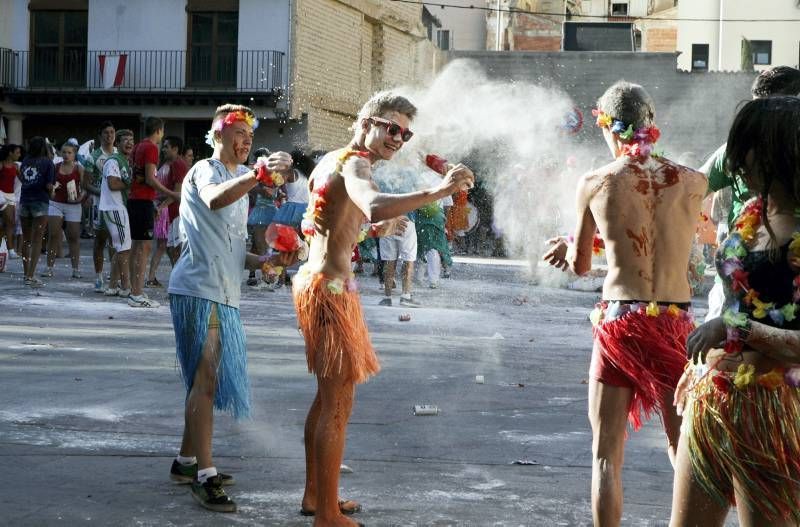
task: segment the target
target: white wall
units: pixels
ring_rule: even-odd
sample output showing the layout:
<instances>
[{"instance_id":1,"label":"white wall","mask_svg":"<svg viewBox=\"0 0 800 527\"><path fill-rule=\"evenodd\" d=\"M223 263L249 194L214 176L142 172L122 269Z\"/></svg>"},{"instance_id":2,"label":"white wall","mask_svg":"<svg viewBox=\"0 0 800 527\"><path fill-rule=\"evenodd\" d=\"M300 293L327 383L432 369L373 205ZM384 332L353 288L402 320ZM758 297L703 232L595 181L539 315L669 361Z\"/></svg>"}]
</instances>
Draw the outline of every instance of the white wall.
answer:
<instances>
[{"instance_id":1,"label":"white wall","mask_svg":"<svg viewBox=\"0 0 800 527\"><path fill-rule=\"evenodd\" d=\"M239 51L270 50L283 51L282 77L284 87L288 82L290 16L290 6L288 0L239 0L239 24L238 47ZM269 56L262 54L242 54L240 58L239 66L241 71L258 70L260 78L264 79L264 90L272 87L266 85L268 71L279 66L269 62Z\"/></svg>"},{"instance_id":2,"label":"white wall","mask_svg":"<svg viewBox=\"0 0 800 527\"><path fill-rule=\"evenodd\" d=\"M28 50L29 46L30 20L29 13L27 8L28 0L0 0L0 48L7 48L19 51Z\"/></svg>"},{"instance_id":3,"label":"white wall","mask_svg":"<svg viewBox=\"0 0 800 527\"><path fill-rule=\"evenodd\" d=\"M187 43L187 17L185 0L137 0L133 2L129 0L89 0L89 19L88 50L185 50Z\"/></svg>"},{"instance_id":4,"label":"white wall","mask_svg":"<svg viewBox=\"0 0 800 527\"><path fill-rule=\"evenodd\" d=\"M698 22L682 21L678 22L678 49L681 53L678 60L678 68L686 70L691 70L691 44L709 43L709 66L711 70L738 71L741 66L741 47L742 39L772 41L772 62L770 66L780 65L798 66L798 56L800 52L800 9L795 1L777 0L763 0L757 3L747 0L724 0L723 19L795 19L788 22L722 22L722 64L719 63L719 50L720 26L719 22ZM691 2L678 2L678 18L720 18L720 0L695 0ZM756 70L763 69L769 66L756 66Z\"/></svg>"},{"instance_id":5,"label":"white wall","mask_svg":"<svg viewBox=\"0 0 800 527\"><path fill-rule=\"evenodd\" d=\"M486 14L484 10L472 9L446 8L442 9L430 7L430 12L442 22L442 28L434 28L433 41L436 42L436 33L439 29L444 30L449 30L451 35L451 50L486 50ZM446 3L466 6L473 5L480 5L474 0L450 0Z\"/></svg>"}]
</instances>

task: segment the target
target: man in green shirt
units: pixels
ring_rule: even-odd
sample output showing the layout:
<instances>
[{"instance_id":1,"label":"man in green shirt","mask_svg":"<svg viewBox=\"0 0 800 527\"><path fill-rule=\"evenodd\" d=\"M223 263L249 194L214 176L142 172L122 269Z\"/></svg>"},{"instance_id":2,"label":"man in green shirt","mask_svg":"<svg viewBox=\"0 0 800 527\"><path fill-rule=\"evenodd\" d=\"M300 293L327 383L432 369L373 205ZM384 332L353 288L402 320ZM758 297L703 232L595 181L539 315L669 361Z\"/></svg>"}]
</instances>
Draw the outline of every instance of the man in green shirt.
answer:
<instances>
[{"instance_id":1,"label":"man in green shirt","mask_svg":"<svg viewBox=\"0 0 800 527\"><path fill-rule=\"evenodd\" d=\"M732 226L734 221L741 211L745 202L750 198L749 190L740 177L736 174L729 173L726 166L726 152L727 144L722 144L700 169L708 178L708 193L716 192L729 187L732 191L732 205L727 217L728 231ZM752 99L783 95L795 96L800 95L800 70L786 66L778 66L761 71L757 76L751 88ZM724 295L721 282L718 276L708 298L709 309L705 319L707 321L720 316L724 301Z\"/></svg>"}]
</instances>

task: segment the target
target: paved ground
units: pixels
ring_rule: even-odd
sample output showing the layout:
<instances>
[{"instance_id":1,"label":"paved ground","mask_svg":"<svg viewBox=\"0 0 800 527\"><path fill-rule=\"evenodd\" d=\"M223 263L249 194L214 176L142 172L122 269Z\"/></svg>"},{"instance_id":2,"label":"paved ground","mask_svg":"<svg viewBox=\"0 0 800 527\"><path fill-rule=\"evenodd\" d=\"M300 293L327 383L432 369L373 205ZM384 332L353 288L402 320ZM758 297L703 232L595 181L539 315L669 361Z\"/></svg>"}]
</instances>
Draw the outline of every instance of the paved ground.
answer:
<instances>
[{"instance_id":1,"label":"paved ground","mask_svg":"<svg viewBox=\"0 0 800 527\"><path fill-rule=\"evenodd\" d=\"M198 508L184 487L172 485L166 474L180 440L183 392L175 365L174 344L168 309L138 310L91 292L90 259L83 258L84 280L69 280L68 261L59 259L56 278L38 292L22 286L19 260L12 261L0 280L3 323L0 327L0 451L5 486L0 498L3 525L311 525L297 513L303 486L303 421L316 385L308 374L288 292L243 292L242 310L247 333L255 413L253 421L236 423L224 415L218 418L214 444L218 467L235 474L239 483L230 491L240 505L239 514L220 516ZM586 318L597 294L532 286L522 267L492 260L456 264L455 277L436 291L419 289L418 297L427 307L413 311L410 323L397 321L404 309L378 307L379 293L375 278L362 279L363 300L374 341L382 359L383 373L358 390L345 459L354 472L342 476L343 495L362 501L365 510L358 519L370 526L589 525L590 432L586 416L586 380L590 350L590 329ZM657 422L633 435L626 448L624 525L667 525L672 475ZM413 404L437 404L442 414L431 417L412 416ZM152 297L166 301L163 291L149 291ZM527 466L513 465L517 459L535 463ZM476 384L475 375L484 375L486 384Z\"/></svg>"}]
</instances>

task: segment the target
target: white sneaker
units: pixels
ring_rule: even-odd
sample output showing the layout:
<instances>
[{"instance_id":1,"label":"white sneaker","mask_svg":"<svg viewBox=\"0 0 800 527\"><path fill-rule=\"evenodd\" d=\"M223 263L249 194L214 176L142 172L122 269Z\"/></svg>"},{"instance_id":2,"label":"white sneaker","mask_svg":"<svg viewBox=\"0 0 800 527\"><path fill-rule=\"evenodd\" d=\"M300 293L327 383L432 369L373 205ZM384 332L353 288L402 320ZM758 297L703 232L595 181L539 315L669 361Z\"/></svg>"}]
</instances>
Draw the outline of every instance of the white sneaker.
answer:
<instances>
[{"instance_id":1,"label":"white sneaker","mask_svg":"<svg viewBox=\"0 0 800 527\"><path fill-rule=\"evenodd\" d=\"M130 295L131 290L129 289L124 289L120 288L118 292L118 296L125 298L129 297Z\"/></svg>"},{"instance_id":2,"label":"white sneaker","mask_svg":"<svg viewBox=\"0 0 800 527\"><path fill-rule=\"evenodd\" d=\"M10 259L18 259L19 257L18 253L13 249L11 249L8 253L9 260Z\"/></svg>"},{"instance_id":3,"label":"white sneaker","mask_svg":"<svg viewBox=\"0 0 800 527\"><path fill-rule=\"evenodd\" d=\"M161 307L159 303L153 300L147 298L142 295L141 296L137 296L129 295L127 301L129 306L133 307L148 308L156 308Z\"/></svg>"},{"instance_id":4,"label":"white sneaker","mask_svg":"<svg viewBox=\"0 0 800 527\"><path fill-rule=\"evenodd\" d=\"M110 287L106 289L103 292L105 296L118 296L120 292L119 288L114 288Z\"/></svg>"},{"instance_id":5,"label":"white sneaker","mask_svg":"<svg viewBox=\"0 0 800 527\"><path fill-rule=\"evenodd\" d=\"M25 278L24 283L27 286L37 288L46 286L45 285L45 283L37 278L33 277L35 278Z\"/></svg>"},{"instance_id":6,"label":"white sneaker","mask_svg":"<svg viewBox=\"0 0 800 527\"><path fill-rule=\"evenodd\" d=\"M73 269L72 274L72 278L75 279L82 279L82 275L79 270L75 269Z\"/></svg>"},{"instance_id":7,"label":"white sneaker","mask_svg":"<svg viewBox=\"0 0 800 527\"><path fill-rule=\"evenodd\" d=\"M105 291L104 283L102 277L99 277L95 279L94 290L97 293L104 293Z\"/></svg>"},{"instance_id":8,"label":"white sneaker","mask_svg":"<svg viewBox=\"0 0 800 527\"><path fill-rule=\"evenodd\" d=\"M52 278L54 274L53 268L47 268L45 271L40 274L41 277Z\"/></svg>"}]
</instances>

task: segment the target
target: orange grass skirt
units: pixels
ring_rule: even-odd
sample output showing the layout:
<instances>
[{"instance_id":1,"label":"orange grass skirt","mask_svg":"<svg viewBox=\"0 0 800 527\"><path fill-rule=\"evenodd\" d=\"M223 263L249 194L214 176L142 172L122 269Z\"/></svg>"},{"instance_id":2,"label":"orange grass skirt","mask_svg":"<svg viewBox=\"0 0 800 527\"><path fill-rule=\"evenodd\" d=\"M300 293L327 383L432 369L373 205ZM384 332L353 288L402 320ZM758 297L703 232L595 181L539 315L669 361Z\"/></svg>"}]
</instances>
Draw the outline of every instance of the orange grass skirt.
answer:
<instances>
[{"instance_id":1,"label":"orange grass skirt","mask_svg":"<svg viewBox=\"0 0 800 527\"><path fill-rule=\"evenodd\" d=\"M330 286L336 282L320 274L303 273L299 272L293 280L293 296L299 327L305 339L307 360L309 372L323 378L342 375L349 381L356 383L362 383L380 370L380 365L369 336L360 301L360 295L355 291L341 290Z\"/></svg>"}]
</instances>

